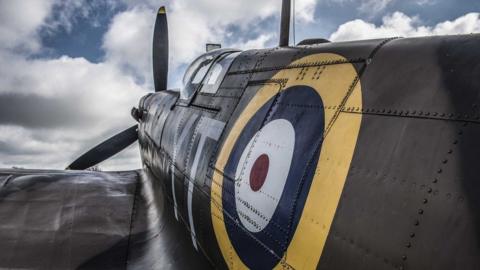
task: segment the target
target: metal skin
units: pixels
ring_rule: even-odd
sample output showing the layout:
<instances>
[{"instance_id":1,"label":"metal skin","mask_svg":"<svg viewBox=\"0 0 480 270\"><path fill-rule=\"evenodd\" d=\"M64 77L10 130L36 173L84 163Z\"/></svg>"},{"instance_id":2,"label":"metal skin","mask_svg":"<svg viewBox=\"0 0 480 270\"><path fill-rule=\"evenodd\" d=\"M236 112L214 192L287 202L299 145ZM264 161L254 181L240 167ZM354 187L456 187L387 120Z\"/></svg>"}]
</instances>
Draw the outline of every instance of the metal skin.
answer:
<instances>
[{"instance_id":1,"label":"metal skin","mask_svg":"<svg viewBox=\"0 0 480 270\"><path fill-rule=\"evenodd\" d=\"M215 93L203 93L201 86L189 101L181 100L177 92L162 91L143 97L138 106L144 114L138 125L138 136L143 165L142 171L120 173L15 171L5 170L0 175L0 267L4 268L199 269L205 268L308 269L480 269L480 190L478 158L480 154L480 99L480 35L421 38L387 39L309 45L245 51L236 56Z\"/></svg>"},{"instance_id":2,"label":"metal skin","mask_svg":"<svg viewBox=\"0 0 480 270\"><path fill-rule=\"evenodd\" d=\"M215 268L376 269L476 269L480 267L478 200L479 185L476 176L480 173L475 165L480 149L477 138L480 128L477 107L480 85L480 70L479 35L375 40L246 51L237 56L215 95L198 93L190 106L176 106L164 120L161 134L148 127L156 127L157 93L142 100L140 107L154 114L139 125L142 156L145 166L164 186L171 204L170 211L187 229L192 237L192 247L207 258ZM244 184L238 174L239 169L250 161L239 164L240 155L247 150L254 158L256 149L263 148L261 138L249 145L250 138L260 138L262 128L279 119L289 120L295 129L294 156L286 183L280 196L267 196L257 209L253 202L238 199L236 186ZM244 220L256 221L267 215L259 209L273 201L278 204L267 225L259 233L248 230ZM219 137L205 135L205 127L213 122L226 123ZM251 210L243 213L239 210L242 203Z\"/></svg>"}]
</instances>

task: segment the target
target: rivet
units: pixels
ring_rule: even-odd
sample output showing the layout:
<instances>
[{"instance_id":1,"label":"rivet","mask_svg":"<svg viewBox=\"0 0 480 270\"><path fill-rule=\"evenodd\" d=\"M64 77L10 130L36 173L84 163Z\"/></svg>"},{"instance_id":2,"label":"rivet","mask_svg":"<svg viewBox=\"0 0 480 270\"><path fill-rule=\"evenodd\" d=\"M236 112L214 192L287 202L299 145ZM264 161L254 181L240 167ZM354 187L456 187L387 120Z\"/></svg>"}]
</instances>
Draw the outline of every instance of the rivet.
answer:
<instances>
[{"instance_id":1,"label":"rivet","mask_svg":"<svg viewBox=\"0 0 480 270\"><path fill-rule=\"evenodd\" d=\"M435 116L437 116L439 114L436 112L432 114Z\"/></svg>"},{"instance_id":2,"label":"rivet","mask_svg":"<svg viewBox=\"0 0 480 270\"><path fill-rule=\"evenodd\" d=\"M415 220L414 225L417 226L420 224L419 221L420 220Z\"/></svg>"},{"instance_id":3,"label":"rivet","mask_svg":"<svg viewBox=\"0 0 480 270\"><path fill-rule=\"evenodd\" d=\"M453 153L453 150L451 149L446 153L450 154Z\"/></svg>"},{"instance_id":4,"label":"rivet","mask_svg":"<svg viewBox=\"0 0 480 270\"><path fill-rule=\"evenodd\" d=\"M463 133L463 131L459 131L458 134L458 135L462 135Z\"/></svg>"},{"instance_id":5,"label":"rivet","mask_svg":"<svg viewBox=\"0 0 480 270\"><path fill-rule=\"evenodd\" d=\"M456 140L452 143L455 145L458 144L458 140Z\"/></svg>"},{"instance_id":6,"label":"rivet","mask_svg":"<svg viewBox=\"0 0 480 270\"><path fill-rule=\"evenodd\" d=\"M415 237L415 233L411 232L413 233L410 233L410 238L414 238Z\"/></svg>"},{"instance_id":7,"label":"rivet","mask_svg":"<svg viewBox=\"0 0 480 270\"><path fill-rule=\"evenodd\" d=\"M413 109L412 114L415 115L416 113L415 109L414 111Z\"/></svg>"},{"instance_id":8,"label":"rivet","mask_svg":"<svg viewBox=\"0 0 480 270\"><path fill-rule=\"evenodd\" d=\"M423 200L423 204L425 204L429 202L427 201L429 200L425 199Z\"/></svg>"},{"instance_id":9,"label":"rivet","mask_svg":"<svg viewBox=\"0 0 480 270\"><path fill-rule=\"evenodd\" d=\"M445 164L449 161L446 159L441 162L444 164Z\"/></svg>"},{"instance_id":10,"label":"rivet","mask_svg":"<svg viewBox=\"0 0 480 270\"><path fill-rule=\"evenodd\" d=\"M432 188L428 188L427 192L430 193L434 190Z\"/></svg>"},{"instance_id":11,"label":"rivet","mask_svg":"<svg viewBox=\"0 0 480 270\"><path fill-rule=\"evenodd\" d=\"M419 209L418 211L418 215L419 213L420 215L424 213L424 210L423 209Z\"/></svg>"},{"instance_id":12,"label":"rivet","mask_svg":"<svg viewBox=\"0 0 480 270\"><path fill-rule=\"evenodd\" d=\"M412 247L411 246L411 243L409 241L405 246L408 248Z\"/></svg>"},{"instance_id":13,"label":"rivet","mask_svg":"<svg viewBox=\"0 0 480 270\"><path fill-rule=\"evenodd\" d=\"M404 262L407 258L406 254L405 256L404 254L402 257L402 260L404 260Z\"/></svg>"},{"instance_id":14,"label":"rivet","mask_svg":"<svg viewBox=\"0 0 480 270\"><path fill-rule=\"evenodd\" d=\"M438 174L442 173L442 169L438 169L437 172Z\"/></svg>"}]
</instances>

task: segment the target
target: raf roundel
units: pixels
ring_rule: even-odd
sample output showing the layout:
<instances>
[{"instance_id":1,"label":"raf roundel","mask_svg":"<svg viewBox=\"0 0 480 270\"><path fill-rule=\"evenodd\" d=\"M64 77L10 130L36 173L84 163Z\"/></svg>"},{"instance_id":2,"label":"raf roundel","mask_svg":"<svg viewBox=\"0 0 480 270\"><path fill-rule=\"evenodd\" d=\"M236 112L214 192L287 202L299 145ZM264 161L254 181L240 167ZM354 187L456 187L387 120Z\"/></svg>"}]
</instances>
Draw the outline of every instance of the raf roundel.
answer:
<instances>
[{"instance_id":1,"label":"raf roundel","mask_svg":"<svg viewBox=\"0 0 480 270\"><path fill-rule=\"evenodd\" d=\"M293 236L314 175L315 166L309 166L310 161L317 162L324 128L324 114L322 100L315 90L307 86L295 86L284 90L272 97L250 118L237 139L224 170L225 175L222 193L222 203L225 210L224 217L227 233L237 253L248 267L272 268L279 262ZM298 110L296 105L302 104L309 109Z\"/></svg>"},{"instance_id":2,"label":"raf roundel","mask_svg":"<svg viewBox=\"0 0 480 270\"><path fill-rule=\"evenodd\" d=\"M362 115L342 113L340 107L344 105L362 107L361 87L356 69L347 59L335 54L321 53L304 57L292 63L288 69L281 70L267 83L247 88L244 95L254 94L227 131L213 173L211 187L211 216L217 242L228 267L234 269L250 268L255 269L305 268L314 270L320 258L346 179L360 129ZM313 63L339 63L322 66L320 76L316 68L299 68ZM305 74L299 77L299 72Z\"/></svg>"}]
</instances>

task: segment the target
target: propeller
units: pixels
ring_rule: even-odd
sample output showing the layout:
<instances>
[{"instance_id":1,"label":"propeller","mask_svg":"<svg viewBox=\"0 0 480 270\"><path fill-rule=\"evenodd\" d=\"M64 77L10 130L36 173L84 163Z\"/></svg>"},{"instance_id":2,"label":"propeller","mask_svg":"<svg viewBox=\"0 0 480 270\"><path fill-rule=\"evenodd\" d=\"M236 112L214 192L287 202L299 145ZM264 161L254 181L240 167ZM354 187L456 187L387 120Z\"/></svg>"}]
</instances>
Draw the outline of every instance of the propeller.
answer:
<instances>
[{"instance_id":1,"label":"propeller","mask_svg":"<svg viewBox=\"0 0 480 270\"><path fill-rule=\"evenodd\" d=\"M158 92L164 90L166 90L167 86L168 64L168 60L169 54L168 48L169 44L168 39L168 28L166 12L165 7L161 7L158 11L156 19L154 31L153 48L153 70L155 91Z\"/></svg>"},{"instance_id":2,"label":"propeller","mask_svg":"<svg viewBox=\"0 0 480 270\"><path fill-rule=\"evenodd\" d=\"M101 162L113 156L132 144L138 139L138 125L135 125L101 143L81 156L66 168L68 170L83 170L91 167L96 165Z\"/></svg>"},{"instance_id":3,"label":"propeller","mask_svg":"<svg viewBox=\"0 0 480 270\"><path fill-rule=\"evenodd\" d=\"M120 152L135 142L138 138L138 124L129 128L101 143L81 156L69 165L66 169L69 170L84 170L96 165L113 156ZM167 89L168 63L168 58L169 54L168 49L168 30L166 10L165 7L161 7L158 11L155 23L153 41L153 68L155 92L161 91Z\"/></svg>"}]
</instances>

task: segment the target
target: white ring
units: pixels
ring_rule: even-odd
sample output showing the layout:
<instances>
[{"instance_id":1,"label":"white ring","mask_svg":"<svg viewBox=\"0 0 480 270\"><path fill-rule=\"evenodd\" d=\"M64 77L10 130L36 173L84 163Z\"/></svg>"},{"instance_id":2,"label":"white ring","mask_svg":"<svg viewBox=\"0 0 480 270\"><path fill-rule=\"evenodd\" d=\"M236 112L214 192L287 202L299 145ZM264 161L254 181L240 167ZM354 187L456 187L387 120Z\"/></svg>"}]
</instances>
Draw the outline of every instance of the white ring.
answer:
<instances>
[{"instance_id":1,"label":"white ring","mask_svg":"<svg viewBox=\"0 0 480 270\"><path fill-rule=\"evenodd\" d=\"M295 142L295 131L293 126L288 120L282 119L278 119L268 123L254 135L245 148L238 163L235 176L236 182L235 187L236 209L241 222L246 229L254 233L262 231L269 223L277 207L284 189L289 173L293 155ZM268 173L262 187L257 191L253 191L250 185L250 173L254 164L258 157L265 154L268 155L269 161Z\"/></svg>"}]
</instances>

